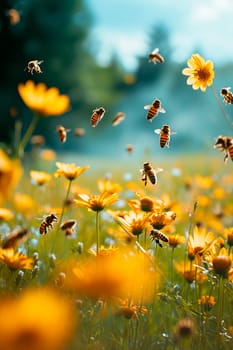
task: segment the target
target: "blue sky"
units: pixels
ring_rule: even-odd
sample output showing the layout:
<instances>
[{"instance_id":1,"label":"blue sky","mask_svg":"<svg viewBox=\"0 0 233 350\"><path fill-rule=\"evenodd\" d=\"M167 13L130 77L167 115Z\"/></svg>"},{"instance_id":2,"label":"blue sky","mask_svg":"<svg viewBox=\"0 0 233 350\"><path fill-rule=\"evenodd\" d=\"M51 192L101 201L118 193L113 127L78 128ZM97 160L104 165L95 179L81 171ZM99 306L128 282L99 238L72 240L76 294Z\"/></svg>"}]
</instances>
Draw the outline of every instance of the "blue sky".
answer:
<instances>
[{"instance_id":1,"label":"blue sky","mask_svg":"<svg viewBox=\"0 0 233 350\"><path fill-rule=\"evenodd\" d=\"M177 61L186 61L190 56L193 51L199 49L206 59L210 59L217 63L220 62L233 61L233 0L120 0L86 0L92 12L93 20L92 38L94 39L97 59L103 64L107 63L112 53L118 52L126 69L133 70L136 66L136 56L146 53L154 49L148 46L148 38L152 28L159 24L163 24L169 29L173 51L173 59Z\"/></svg>"}]
</instances>

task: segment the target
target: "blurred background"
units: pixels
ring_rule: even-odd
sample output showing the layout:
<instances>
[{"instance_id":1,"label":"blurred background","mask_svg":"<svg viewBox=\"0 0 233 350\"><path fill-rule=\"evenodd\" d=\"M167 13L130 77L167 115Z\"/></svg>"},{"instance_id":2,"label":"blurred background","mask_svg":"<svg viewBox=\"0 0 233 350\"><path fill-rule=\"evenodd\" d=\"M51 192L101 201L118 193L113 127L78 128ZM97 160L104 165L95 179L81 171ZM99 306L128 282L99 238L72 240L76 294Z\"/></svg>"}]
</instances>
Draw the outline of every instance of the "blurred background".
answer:
<instances>
[{"instance_id":1,"label":"blurred background","mask_svg":"<svg viewBox=\"0 0 233 350\"><path fill-rule=\"evenodd\" d=\"M215 75L214 86L218 94L222 87L229 87L233 85L233 46L231 45L233 32L233 0L181 0L177 2L170 0L110 0L1 0L0 5L0 140L1 144L10 144L14 136L16 120L22 121L23 132L30 122L32 114L21 101L17 91L17 85L30 79L36 82L44 82L48 87L55 86L59 88L60 92L70 97L72 110L61 117L42 118L35 133L44 135L47 147L51 147L58 151L72 151L82 154L114 157L125 152L128 144L132 145L134 154L146 153L156 155L190 152L215 152L213 145L218 135L232 133L221 113L210 89L204 93L197 91L186 85L186 77L180 73L193 53L198 52L206 59L213 60L215 67ZM159 149L159 137L153 131L168 123L177 134L172 135L169 149ZM160 114L150 124L146 119L145 105L149 104L158 97L166 110L166 114ZM106 109L106 114L96 128L91 128L90 121L92 110L101 106ZM34 59L43 60L41 67L43 74L32 75L25 70L28 62ZM148 54L157 47L165 59L164 63L155 65L148 61ZM57 124L61 124L70 130L65 144L60 143L56 130ZM116 112L125 112L126 119L116 127L111 125ZM85 132L83 136L78 136L73 133L74 128L82 128ZM224 106L225 110L233 120L232 106Z\"/></svg>"}]
</instances>

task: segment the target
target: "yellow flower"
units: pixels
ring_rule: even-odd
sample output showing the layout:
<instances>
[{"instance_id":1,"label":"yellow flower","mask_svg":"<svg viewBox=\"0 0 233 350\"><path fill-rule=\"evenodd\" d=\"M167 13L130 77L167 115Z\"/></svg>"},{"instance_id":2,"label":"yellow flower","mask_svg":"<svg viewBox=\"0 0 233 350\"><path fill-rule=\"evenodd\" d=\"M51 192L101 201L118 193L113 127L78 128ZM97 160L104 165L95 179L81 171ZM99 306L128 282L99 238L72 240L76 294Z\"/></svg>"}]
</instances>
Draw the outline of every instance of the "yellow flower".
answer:
<instances>
[{"instance_id":1,"label":"yellow flower","mask_svg":"<svg viewBox=\"0 0 233 350\"><path fill-rule=\"evenodd\" d=\"M5 264L11 269L15 270L16 269L25 269L32 270L34 262L34 260L18 252L15 252L13 248L5 249L0 248L0 262L4 263Z\"/></svg>"},{"instance_id":2,"label":"yellow flower","mask_svg":"<svg viewBox=\"0 0 233 350\"><path fill-rule=\"evenodd\" d=\"M68 343L72 337L75 324L74 311L70 303L63 297L51 289L45 288L39 289L29 289L25 291L17 298L13 297L3 298L0 301L0 348L6 350L61 350L69 347Z\"/></svg>"},{"instance_id":3,"label":"yellow flower","mask_svg":"<svg viewBox=\"0 0 233 350\"><path fill-rule=\"evenodd\" d=\"M203 271L199 269L188 262L188 264L186 261L184 262L181 261L174 264L176 271L182 276L183 276L186 281L191 284L194 280L195 281L199 283L203 283L206 279L207 281L207 276L201 272Z\"/></svg>"},{"instance_id":4,"label":"yellow flower","mask_svg":"<svg viewBox=\"0 0 233 350\"><path fill-rule=\"evenodd\" d=\"M132 210L137 211L137 210L141 211L150 212L155 212L159 210L161 210L162 205L162 201L159 199L152 199L151 197L147 196L141 196L140 194L136 193L136 194L139 198L140 199L136 199L128 200L128 203Z\"/></svg>"},{"instance_id":5,"label":"yellow flower","mask_svg":"<svg viewBox=\"0 0 233 350\"><path fill-rule=\"evenodd\" d=\"M66 112L70 109L70 104L69 97L65 95L60 95L59 91L56 87L52 87L48 89L44 83L40 83L36 85L33 81L29 80L24 84L18 84L18 90L19 94L26 106L37 114L41 116L57 116L62 114Z\"/></svg>"},{"instance_id":6,"label":"yellow flower","mask_svg":"<svg viewBox=\"0 0 233 350\"><path fill-rule=\"evenodd\" d=\"M13 212L9 209L5 208L0 208L0 220L2 220L6 221L11 220L14 216Z\"/></svg>"},{"instance_id":7,"label":"yellow flower","mask_svg":"<svg viewBox=\"0 0 233 350\"><path fill-rule=\"evenodd\" d=\"M232 259L231 258L228 254L226 249L224 248L222 248L217 256L214 256L212 260L213 268L213 269L215 273L224 277L227 277L229 271L230 271L232 263Z\"/></svg>"},{"instance_id":8,"label":"yellow flower","mask_svg":"<svg viewBox=\"0 0 233 350\"><path fill-rule=\"evenodd\" d=\"M41 186L50 181L51 179L51 175L45 172L41 171L37 171L31 170L30 173L31 178L33 183L37 184L37 185Z\"/></svg>"},{"instance_id":9,"label":"yellow flower","mask_svg":"<svg viewBox=\"0 0 233 350\"><path fill-rule=\"evenodd\" d=\"M185 237L181 235L177 234L173 235L171 234L169 235L168 236L169 242L168 242L170 247L175 248L180 244L184 243L185 239Z\"/></svg>"},{"instance_id":10,"label":"yellow flower","mask_svg":"<svg viewBox=\"0 0 233 350\"><path fill-rule=\"evenodd\" d=\"M75 199L72 201L78 205L78 206L87 208L91 210L96 212L101 211L107 206L111 205L112 204L118 200L118 194L116 193L112 193L107 191L103 191L100 195L94 195L80 194L78 195L80 199Z\"/></svg>"},{"instance_id":11,"label":"yellow flower","mask_svg":"<svg viewBox=\"0 0 233 350\"><path fill-rule=\"evenodd\" d=\"M33 210L35 209L36 205L36 203L33 198L26 194L22 193L16 192L13 200L16 211L20 212L18 213L22 213L25 215L33 216Z\"/></svg>"},{"instance_id":12,"label":"yellow flower","mask_svg":"<svg viewBox=\"0 0 233 350\"><path fill-rule=\"evenodd\" d=\"M198 304L201 305L202 309L206 312L211 310L216 303L215 298L214 296L204 295L202 297L198 299Z\"/></svg>"},{"instance_id":13,"label":"yellow flower","mask_svg":"<svg viewBox=\"0 0 233 350\"><path fill-rule=\"evenodd\" d=\"M158 272L155 272L151 265L151 261L142 254L133 254L132 251L123 250L109 254L95 256L91 256L82 260L68 261L62 270L66 274L65 284L65 288L76 291L78 295L96 299L102 298L107 299L111 299L114 297L129 298L135 302L135 303L150 300L154 295L155 288L158 287L159 277Z\"/></svg>"},{"instance_id":14,"label":"yellow flower","mask_svg":"<svg viewBox=\"0 0 233 350\"><path fill-rule=\"evenodd\" d=\"M98 183L98 187L100 192L107 192L112 193L121 192L122 188L121 187L118 183L112 183L111 181L107 180L99 180Z\"/></svg>"},{"instance_id":15,"label":"yellow flower","mask_svg":"<svg viewBox=\"0 0 233 350\"><path fill-rule=\"evenodd\" d=\"M55 177L65 176L68 180L73 180L77 177L79 176L85 171L89 169L89 166L80 167L75 165L74 163L66 163L56 162L56 166L58 167L57 171L55 173Z\"/></svg>"},{"instance_id":16,"label":"yellow flower","mask_svg":"<svg viewBox=\"0 0 233 350\"><path fill-rule=\"evenodd\" d=\"M7 155L1 148L0 151L0 201L10 196L12 190L15 188L19 181L21 177L23 171L19 161L17 160L11 160Z\"/></svg>"},{"instance_id":17,"label":"yellow flower","mask_svg":"<svg viewBox=\"0 0 233 350\"><path fill-rule=\"evenodd\" d=\"M187 84L192 86L194 90L199 89L200 87L201 91L205 92L207 87L211 86L213 84L214 74L214 69L213 62L209 60L205 61L199 54L193 54L192 56L187 62L189 68L182 69L182 73L187 76L189 76L187 80Z\"/></svg>"},{"instance_id":18,"label":"yellow flower","mask_svg":"<svg viewBox=\"0 0 233 350\"><path fill-rule=\"evenodd\" d=\"M118 214L120 213L115 213L112 211L108 211L108 212L120 225L129 235L137 236L143 233L144 230L148 227L149 223L149 218L151 214L150 213L142 212L138 212L130 211L126 214L123 217Z\"/></svg>"},{"instance_id":19,"label":"yellow flower","mask_svg":"<svg viewBox=\"0 0 233 350\"><path fill-rule=\"evenodd\" d=\"M189 235L188 242L188 258L191 260L195 259L196 256L198 265L202 264L201 263L201 259L203 255L213 244L216 240L211 232L207 232L205 228L199 228L196 226L193 231L193 235Z\"/></svg>"}]
</instances>

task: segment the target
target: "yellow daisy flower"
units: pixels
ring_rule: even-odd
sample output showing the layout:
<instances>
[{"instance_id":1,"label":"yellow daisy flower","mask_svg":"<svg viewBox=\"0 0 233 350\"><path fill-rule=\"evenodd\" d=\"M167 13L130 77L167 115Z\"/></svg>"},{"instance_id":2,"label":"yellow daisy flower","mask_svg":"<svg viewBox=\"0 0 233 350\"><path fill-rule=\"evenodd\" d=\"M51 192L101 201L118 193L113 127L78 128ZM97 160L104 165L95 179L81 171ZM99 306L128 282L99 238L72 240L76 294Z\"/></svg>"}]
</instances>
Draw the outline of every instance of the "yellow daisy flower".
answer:
<instances>
[{"instance_id":1,"label":"yellow daisy flower","mask_svg":"<svg viewBox=\"0 0 233 350\"><path fill-rule=\"evenodd\" d=\"M0 299L0 348L6 350L61 350L65 348L69 349L69 343L73 334L75 323L74 310L69 301L51 289L44 288L38 289L28 289L16 298L12 296L7 298Z\"/></svg>"},{"instance_id":2,"label":"yellow daisy flower","mask_svg":"<svg viewBox=\"0 0 233 350\"><path fill-rule=\"evenodd\" d=\"M100 195L94 195L80 194L78 195L80 199L75 199L72 201L78 205L78 206L87 208L93 211L97 212L102 211L105 207L110 205L117 201L118 199L118 194L116 193L112 193L107 191L103 191Z\"/></svg>"},{"instance_id":3,"label":"yellow daisy flower","mask_svg":"<svg viewBox=\"0 0 233 350\"><path fill-rule=\"evenodd\" d=\"M63 176L67 178L69 180L73 180L77 177L79 176L85 171L89 169L89 166L80 167L75 165L74 163L68 163L56 162L57 170L55 173L55 177L59 177Z\"/></svg>"},{"instance_id":4,"label":"yellow daisy flower","mask_svg":"<svg viewBox=\"0 0 233 350\"><path fill-rule=\"evenodd\" d=\"M205 92L207 87L211 86L213 84L214 74L214 69L213 62L209 60L205 61L199 54L193 54L191 58L187 61L188 66L189 67L182 70L182 74L188 76L187 83L188 85L192 85L193 90L201 89L201 91Z\"/></svg>"},{"instance_id":5,"label":"yellow daisy flower","mask_svg":"<svg viewBox=\"0 0 233 350\"><path fill-rule=\"evenodd\" d=\"M51 179L51 175L45 172L41 171L37 171L31 170L30 173L30 175L32 182L40 186L41 186L50 181Z\"/></svg>"},{"instance_id":6,"label":"yellow daisy flower","mask_svg":"<svg viewBox=\"0 0 233 350\"><path fill-rule=\"evenodd\" d=\"M62 114L66 112L70 109L70 101L68 96L64 95L60 95L59 91L56 87L52 87L48 89L44 83L40 83L36 85L33 81L29 80L24 84L18 84L18 90L19 94L26 106L37 114L41 116L57 116Z\"/></svg>"},{"instance_id":7,"label":"yellow daisy flower","mask_svg":"<svg viewBox=\"0 0 233 350\"><path fill-rule=\"evenodd\" d=\"M6 221L11 220L14 216L13 212L9 209L5 208L0 208L0 220L2 220Z\"/></svg>"},{"instance_id":8,"label":"yellow daisy flower","mask_svg":"<svg viewBox=\"0 0 233 350\"><path fill-rule=\"evenodd\" d=\"M11 160L5 152L1 149L0 150L0 201L8 197L11 193L18 183L22 175L23 171L23 170L19 161L17 160Z\"/></svg>"},{"instance_id":9,"label":"yellow daisy flower","mask_svg":"<svg viewBox=\"0 0 233 350\"><path fill-rule=\"evenodd\" d=\"M18 252L15 252L13 248L5 249L0 248L0 262L1 262L8 266L9 268L14 270L19 269L26 269L31 270L33 269L34 261L33 259L26 256Z\"/></svg>"}]
</instances>

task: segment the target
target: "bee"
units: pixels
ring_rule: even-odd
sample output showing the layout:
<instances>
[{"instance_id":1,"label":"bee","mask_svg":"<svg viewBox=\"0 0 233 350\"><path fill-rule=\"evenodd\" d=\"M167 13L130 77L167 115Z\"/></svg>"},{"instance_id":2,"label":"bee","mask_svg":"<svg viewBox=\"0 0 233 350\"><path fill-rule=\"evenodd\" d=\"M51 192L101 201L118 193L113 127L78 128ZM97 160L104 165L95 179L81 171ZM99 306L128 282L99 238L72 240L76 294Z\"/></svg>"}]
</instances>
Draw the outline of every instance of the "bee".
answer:
<instances>
[{"instance_id":1,"label":"bee","mask_svg":"<svg viewBox=\"0 0 233 350\"><path fill-rule=\"evenodd\" d=\"M166 112L164 108L161 105L161 101L159 99L155 99L150 105L145 105L144 108L146 110L148 110L147 116L147 120L152 121L157 116L160 111L160 113L164 113Z\"/></svg>"},{"instance_id":2,"label":"bee","mask_svg":"<svg viewBox=\"0 0 233 350\"><path fill-rule=\"evenodd\" d=\"M42 71L40 67L40 64L44 62L43 60L39 61L40 60L33 60L29 61L26 68L25 67L25 71L27 69L30 74L31 72L32 76L34 71L37 73L42 73Z\"/></svg>"},{"instance_id":3,"label":"bee","mask_svg":"<svg viewBox=\"0 0 233 350\"><path fill-rule=\"evenodd\" d=\"M157 179L157 175L156 174L164 169L158 168L155 170L149 162L144 162L143 167L140 171L142 175L141 179L145 184L146 187L148 177L151 183L151 184L156 185L158 181Z\"/></svg>"},{"instance_id":4,"label":"bee","mask_svg":"<svg viewBox=\"0 0 233 350\"><path fill-rule=\"evenodd\" d=\"M70 236L74 233L74 229L75 229L77 223L76 220L68 220L64 222L63 222L60 227L62 231L64 231L66 236Z\"/></svg>"},{"instance_id":5,"label":"bee","mask_svg":"<svg viewBox=\"0 0 233 350\"><path fill-rule=\"evenodd\" d=\"M112 125L115 126L119 125L125 118L125 113L121 112L118 112L114 118L112 122Z\"/></svg>"},{"instance_id":6,"label":"bee","mask_svg":"<svg viewBox=\"0 0 233 350\"><path fill-rule=\"evenodd\" d=\"M215 145L214 143L214 148L216 148L223 152L225 151L224 162L226 163L228 159L229 155L230 157L233 162L233 138L229 136L225 136L219 135L217 139Z\"/></svg>"},{"instance_id":7,"label":"bee","mask_svg":"<svg viewBox=\"0 0 233 350\"><path fill-rule=\"evenodd\" d=\"M161 129L155 129L154 131L155 133L160 135L160 148L169 147L170 137L171 134L175 134L176 132L171 130L169 125L163 125Z\"/></svg>"},{"instance_id":8,"label":"bee","mask_svg":"<svg viewBox=\"0 0 233 350\"><path fill-rule=\"evenodd\" d=\"M81 128L75 128L74 133L75 135L80 137L84 136L85 132L85 129Z\"/></svg>"},{"instance_id":9,"label":"bee","mask_svg":"<svg viewBox=\"0 0 233 350\"><path fill-rule=\"evenodd\" d=\"M231 88L229 87L227 88L222 88L220 92L222 96L225 103L226 104L233 104L233 94L230 90Z\"/></svg>"},{"instance_id":10,"label":"bee","mask_svg":"<svg viewBox=\"0 0 233 350\"><path fill-rule=\"evenodd\" d=\"M25 228L21 228L11 232L6 239L4 243L2 248L5 249L13 248L14 249L21 243L22 243L27 240L27 239L29 235L29 231Z\"/></svg>"},{"instance_id":11,"label":"bee","mask_svg":"<svg viewBox=\"0 0 233 350\"><path fill-rule=\"evenodd\" d=\"M156 48L150 53L149 53L148 57L150 62L154 63L154 64L158 63L162 63L164 62L164 58L160 53L159 55L159 50L160 49Z\"/></svg>"},{"instance_id":12,"label":"bee","mask_svg":"<svg viewBox=\"0 0 233 350\"><path fill-rule=\"evenodd\" d=\"M39 230L40 234L47 234L48 230L53 228L53 224L55 221L56 223L58 219L57 215L56 215L52 213L52 214L49 215L44 218L40 225L40 226Z\"/></svg>"},{"instance_id":13,"label":"bee","mask_svg":"<svg viewBox=\"0 0 233 350\"><path fill-rule=\"evenodd\" d=\"M104 116L105 112L105 109L103 107L99 107L99 108L93 110L93 113L91 117L91 125L92 127L96 127L100 121Z\"/></svg>"},{"instance_id":14,"label":"bee","mask_svg":"<svg viewBox=\"0 0 233 350\"><path fill-rule=\"evenodd\" d=\"M61 142L64 143L66 142L67 136L67 132L71 131L69 130L71 129L67 129L61 125L57 126L56 130L59 136Z\"/></svg>"},{"instance_id":15,"label":"bee","mask_svg":"<svg viewBox=\"0 0 233 350\"><path fill-rule=\"evenodd\" d=\"M126 146L126 150L130 155L133 151L133 145L131 144L127 144Z\"/></svg>"},{"instance_id":16,"label":"bee","mask_svg":"<svg viewBox=\"0 0 233 350\"><path fill-rule=\"evenodd\" d=\"M152 229L150 233L151 239L154 241L162 248L163 246L160 242L160 240L164 242L168 243L169 241L168 237L163 233L161 231L154 229Z\"/></svg>"}]
</instances>

